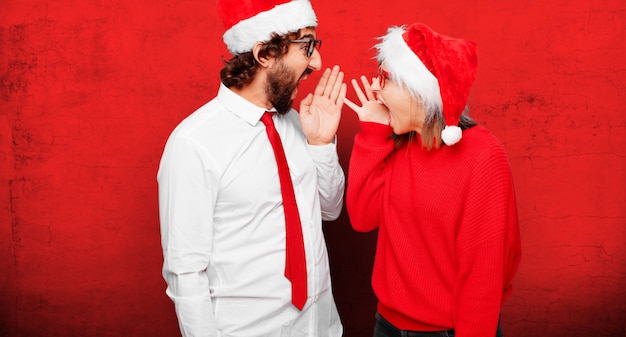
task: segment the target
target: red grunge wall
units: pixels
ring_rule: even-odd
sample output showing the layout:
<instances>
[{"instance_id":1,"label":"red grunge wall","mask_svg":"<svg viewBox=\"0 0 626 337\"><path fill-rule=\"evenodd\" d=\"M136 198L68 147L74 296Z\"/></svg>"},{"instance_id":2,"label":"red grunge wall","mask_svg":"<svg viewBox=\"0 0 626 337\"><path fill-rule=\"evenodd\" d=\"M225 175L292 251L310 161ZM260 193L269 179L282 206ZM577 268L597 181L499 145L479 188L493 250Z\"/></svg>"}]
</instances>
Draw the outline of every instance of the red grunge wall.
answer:
<instances>
[{"instance_id":1,"label":"red grunge wall","mask_svg":"<svg viewBox=\"0 0 626 337\"><path fill-rule=\"evenodd\" d=\"M221 40L222 24L216 15L214 1L139 1L63 1L5 0L0 3L0 334L6 336L176 336L179 328L160 273L161 259L155 175L163 144L176 123L215 95L222 57L228 57ZM320 21L319 35L324 41L322 52L325 67L340 63L349 78L375 73L372 45L388 26L423 21L441 33L475 40L479 46L479 70L471 101L473 116L492 130L507 146L517 189L524 251L523 261L515 283L516 291L503 308L503 322L507 336L549 336L563 331L569 336L623 336L625 328L626 121L624 108L626 101L626 5L622 0L556 1L342 1L312 0ZM345 214L338 220L325 225L333 272L334 288L347 337L371 335L375 302L369 282L376 233L354 233ZM346 107L339 132L339 151L346 173L353 137L358 128L356 116ZM314 75L299 92L309 92L320 74Z\"/></svg>"}]
</instances>

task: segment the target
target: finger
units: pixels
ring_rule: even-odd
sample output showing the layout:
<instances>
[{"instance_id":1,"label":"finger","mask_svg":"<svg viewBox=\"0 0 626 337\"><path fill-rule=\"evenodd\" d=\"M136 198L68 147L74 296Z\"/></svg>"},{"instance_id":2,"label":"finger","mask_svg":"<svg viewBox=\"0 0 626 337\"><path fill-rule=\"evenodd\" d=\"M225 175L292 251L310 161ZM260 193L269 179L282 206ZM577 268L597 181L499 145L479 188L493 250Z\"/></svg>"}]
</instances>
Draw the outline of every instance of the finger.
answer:
<instances>
[{"instance_id":1,"label":"finger","mask_svg":"<svg viewBox=\"0 0 626 337\"><path fill-rule=\"evenodd\" d=\"M343 83L344 79L344 74L343 72L339 72L330 94L330 98L331 102L336 102L340 94L341 90L345 83Z\"/></svg>"},{"instance_id":2,"label":"finger","mask_svg":"<svg viewBox=\"0 0 626 337\"><path fill-rule=\"evenodd\" d=\"M363 104L368 101L367 100L367 99L360 87L356 79L352 79L351 82L357 96L362 104Z\"/></svg>"},{"instance_id":3,"label":"finger","mask_svg":"<svg viewBox=\"0 0 626 337\"><path fill-rule=\"evenodd\" d=\"M338 106L340 110L344 103L344 100L346 96L347 92L347 85L344 83L342 83L339 96L337 102L337 106Z\"/></svg>"},{"instance_id":4,"label":"finger","mask_svg":"<svg viewBox=\"0 0 626 337\"><path fill-rule=\"evenodd\" d=\"M327 83L324 89L323 96L328 97L331 95L333 91L340 72L339 70L339 66L335 65L332 69L330 75L329 75Z\"/></svg>"},{"instance_id":5,"label":"finger","mask_svg":"<svg viewBox=\"0 0 626 337\"><path fill-rule=\"evenodd\" d=\"M326 85L327 85L331 70L327 68L328 69L325 69L319 81L317 86L314 91L314 93L317 97L323 95Z\"/></svg>"},{"instance_id":6,"label":"finger","mask_svg":"<svg viewBox=\"0 0 626 337\"><path fill-rule=\"evenodd\" d=\"M366 95L368 100L376 100L375 96L373 92L369 81L368 80L365 76L361 76L361 81L365 90Z\"/></svg>"},{"instance_id":7,"label":"finger","mask_svg":"<svg viewBox=\"0 0 626 337\"><path fill-rule=\"evenodd\" d=\"M361 108L346 97L343 100L343 101L347 106L358 114L359 114L359 111Z\"/></svg>"}]
</instances>

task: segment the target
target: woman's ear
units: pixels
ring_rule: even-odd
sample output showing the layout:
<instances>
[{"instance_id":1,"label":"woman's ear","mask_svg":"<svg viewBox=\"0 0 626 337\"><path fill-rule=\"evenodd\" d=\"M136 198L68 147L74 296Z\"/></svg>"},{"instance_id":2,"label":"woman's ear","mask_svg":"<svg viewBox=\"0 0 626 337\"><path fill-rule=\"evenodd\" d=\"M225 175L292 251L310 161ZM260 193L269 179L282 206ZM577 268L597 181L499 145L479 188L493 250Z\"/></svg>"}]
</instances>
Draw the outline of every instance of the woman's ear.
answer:
<instances>
[{"instance_id":1,"label":"woman's ear","mask_svg":"<svg viewBox=\"0 0 626 337\"><path fill-rule=\"evenodd\" d=\"M263 42L257 42L253 47L252 51L254 58L258 64L262 67L266 68L270 66L273 61L274 58L266 56L262 57L258 56L263 46Z\"/></svg>"}]
</instances>

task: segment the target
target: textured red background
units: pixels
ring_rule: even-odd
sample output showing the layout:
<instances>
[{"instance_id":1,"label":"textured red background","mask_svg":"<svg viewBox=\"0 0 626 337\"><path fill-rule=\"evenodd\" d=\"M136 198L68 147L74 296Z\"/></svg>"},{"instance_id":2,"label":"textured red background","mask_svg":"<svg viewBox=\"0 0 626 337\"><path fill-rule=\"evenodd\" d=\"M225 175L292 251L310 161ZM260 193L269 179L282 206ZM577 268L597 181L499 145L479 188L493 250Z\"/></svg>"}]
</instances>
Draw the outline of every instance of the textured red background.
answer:
<instances>
[{"instance_id":1,"label":"textured red background","mask_svg":"<svg viewBox=\"0 0 626 337\"><path fill-rule=\"evenodd\" d=\"M0 13L0 336L177 336L177 321L160 275L161 257L155 176L163 144L176 123L215 95L222 57L228 57L221 40L223 29L212 1L115 0L69 1L1 0ZM343 1L313 0L320 22L319 37L325 41L322 51L325 66L342 65L349 78L375 73L373 37L382 35L389 25L423 21L441 33L472 39L479 44L479 69L471 104L474 118L486 125L506 144L517 188L524 253L514 293L503 308L503 323L508 336L623 336L625 328L626 118L626 5L623 0L567 1L443 1L365 0ZM369 281L376 233L354 233L344 212L340 220L325 224L333 271L334 286L347 337L371 336L375 303ZM356 116L346 108L339 132L339 155L346 171L353 137L358 128ZM305 83L300 93L308 92L319 77L319 72Z\"/></svg>"}]
</instances>

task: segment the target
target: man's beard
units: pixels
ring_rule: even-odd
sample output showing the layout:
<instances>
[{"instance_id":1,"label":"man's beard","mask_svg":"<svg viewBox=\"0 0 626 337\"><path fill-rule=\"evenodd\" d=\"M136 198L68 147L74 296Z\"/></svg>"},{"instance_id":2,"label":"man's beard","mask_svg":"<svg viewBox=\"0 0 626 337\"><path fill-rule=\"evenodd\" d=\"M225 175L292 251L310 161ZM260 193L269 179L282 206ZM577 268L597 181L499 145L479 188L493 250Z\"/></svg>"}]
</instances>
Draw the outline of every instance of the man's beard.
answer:
<instances>
[{"instance_id":1,"label":"man's beard","mask_svg":"<svg viewBox=\"0 0 626 337\"><path fill-rule=\"evenodd\" d=\"M299 81L292 81L293 71L281 61L278 65L276 71L270 72L268 74L265 90L270 102L279 114L285 114L291 110L293 102L292 95L298 85Z\"/></svg>"}]
</instances>

